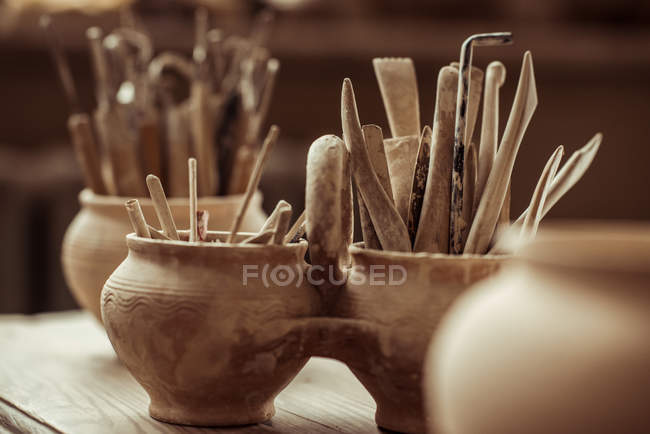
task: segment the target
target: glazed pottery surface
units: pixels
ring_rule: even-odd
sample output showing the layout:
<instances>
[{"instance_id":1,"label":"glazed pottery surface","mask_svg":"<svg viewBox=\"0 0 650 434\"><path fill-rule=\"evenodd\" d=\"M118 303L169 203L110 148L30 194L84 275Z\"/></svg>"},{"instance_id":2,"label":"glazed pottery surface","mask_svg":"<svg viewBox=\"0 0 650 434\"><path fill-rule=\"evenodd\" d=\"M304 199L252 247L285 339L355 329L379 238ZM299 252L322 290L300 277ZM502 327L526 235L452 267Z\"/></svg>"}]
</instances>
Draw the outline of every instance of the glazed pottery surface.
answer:
<instances>
[{"instance_id":1,"label":"glazed pottery surface","mask_svg":"<svg viewBox=\"0 0 650 434\"><path fill-rule=\"evenodd\" d=\"M146 239L127 235L128 256L106 282L102 294L102 316L108 335L119 357L150 396L150 415L166 422L196 425L238 425L266 421L274 414L273 398L291 381L308 359L298 332L302 318L316 316L320 309L320 300L317 292L307 282L284 284L270 274L264 277L263 267L283 269L288 273L302 273L306 265L303 258L307 247L306 242L283 245L231 245L212 243L189 244L185 242ZM249 267L251 277L244 279L244 267ZM223 238L227 233L210 234Z\"/></svg>"},{"instance_id":2,"label":"glazed pottery surface","mask_svg":"<svg viewBox=\"0 0 650 434\"><path fill-rule=\"evenodd\" d=\"M552 225L542 231L498 277L478 285L459 300L444 321L430 349L426 382L428 411L437 415L430 426L431 432L476 433L571 433L650 432L650 284L650 226L639 224L613 224L579 222Z\"/></svg>"},{"instance_id":3,"label":"glazed pottery surface","mask_svg":"<svg viewBox=\"0 0 650 434\"><path fill-rule=\"evenodd\" d=\"M123 204L129 198L112 196L99 196L86 189L79 194L81 209L70 225L65 235L62 247L62 259L64 274L67 284L78 303L85 309L91 312L100 320L100 293L105 281L127 255L125 236L133 231ZM209 226L216 230L226 230L231 224L243 195L218 197L203 197L198 199L198 209L207 209L210 215ZM259 191L254 197L242 225L242 231L256 231L264 223L266 216L261 207L262 197ZM189 227L189 207L187 198L169 198L169 205L178 229L185 229ZM154 227L160 227L151 200L142 197L139 201L147 221Z\"/></svg>"},{"instance_id":4,"label":"glazed pottery surface","mask_svg":"<svg viewBox=\"0 0 650 434\"><path fill-rule=\"evenodd\" d=\"M456 256L422 253L402 253L373 250L352 246L350 250L352 266L348 281L338 300L334 314L338 318L354 320L357 324L356 334L346 336L347 345L341 345L334 356L345 362L377 402L376 420L378 425L387 429L403 432L423 432L426 426L422 395L421 374L429 341L439 322L450 306L470 285L497 272L508 256Z\"/></svg>"}]
</instances>

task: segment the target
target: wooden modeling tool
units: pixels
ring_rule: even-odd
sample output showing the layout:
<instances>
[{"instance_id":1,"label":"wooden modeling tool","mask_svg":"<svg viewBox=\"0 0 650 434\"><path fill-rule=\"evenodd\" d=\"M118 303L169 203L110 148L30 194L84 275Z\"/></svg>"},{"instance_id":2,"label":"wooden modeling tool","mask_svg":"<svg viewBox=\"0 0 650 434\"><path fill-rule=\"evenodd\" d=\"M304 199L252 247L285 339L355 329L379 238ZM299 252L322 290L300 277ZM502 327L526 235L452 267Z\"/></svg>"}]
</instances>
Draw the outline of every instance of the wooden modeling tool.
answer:
<instances>
[{"instance_id":1,"label":"wooden modeling tool","mask_svg":"<svg viewBox=\"0 0 650 434\"><path fill-rule=\"evenodd\" d=\"M464 187L463 200L462 219L460 223L462 229L461 232L461 245L464 247L465 242L471 226L473 217L473 204L477 175L477 165L478 167L476 148L474 143L470 142L466 149L464 176L463 181Z\"/></svg>"},{"instance_id":2,"label":"wooden modeling tool","mask_svg":"<svg viewBox=\"0 0 650 434\"><path fill-rule=\"evenodd\" d=\"M136 199L130 199L125 202L125 206L133 229L137 237L151 238L150 232L142 211L139 201Z\"/></svg>"},{"instance_id":3,"label":"wooden modeling tool","mask_svg":"<svg viewBox=\"0 0 650 434\"><path fill-rule=\"evenodd\" d=\"M466 253L482 254L486 252L495 230L498 219L507 191L517 153L526 128L530 121L537 105L537 97L532 59L531 53L527 51L524 55L518 86L506 128L477 210L472 226L470 230L465 248Z\"/></svg>"},{"instance_id":4,"label":"wooden modeling tool","mask_svg":"<svg viewBox=\"0 0 650 434\"><path fill-rule=\"evenodd\" d=\"M283 200L279 200L274 209L262 226L258 233L261 233L273 228L277 227L279 218L281 213L286 209L292 210L291 205L287 202Z\"/></svg>"},{"instance_id":5,"label":"wooden modeling tool","mask_svg":"<svg viewBox=\"0 0 650 434\"><path fill-rule=\"evenodd\" d=\"M477 120L483 88L484 71L477 67L473 66L471 68L471 81L469 90L468 105L465 139L466 143L471 143L473 140L473 135ZM449 65L459 70L460 66L459 62L451 62Z\"/></svg>"},{"instance_id":6,"label":"wooden modeling tool","mask_svg":"<svg viewBox=\"0 0 650 434\"><path fill-rule=\"evenodd\" d=\"M197 212L198 189L197 170L197 160L194 158L189 158L188 163L189 196L190 227L189 236L189 242L195 242L199 240L198 235Z\"/></svg>"},{"instance_id":7,"label":"wooden modeling tool","mask_svg":"<svg viewBox=\"0 0 650 434\"><path fill-rule=\"evenodd\" d=\"M458 70L450 66L445 66L439 71L437 85L432 135L432 151L430 156L429 169L420 218L423 223L418 226L414 246L414 252L447 253L449 246L449 223L451 179L454 143L454 125L458 80Z\"/></svg>"},{"instance_id":8,"label":"wooden modeling tool","mask_svg":"<svg viewBox=\"0 0 650 434\"><path fill-rule=\"evenodd\" d=\"M251 236L243 240L240 244L268 244L273 241L276 231L275 227L274 229L269 229L265 231Z\"/></svg>"},{"instance_id":9,"label":"wooden modeling tool","mask_svg":"<svg viewBox=\"0 0 650 434\"><path fill-rule=\"evenodd\" d=\"M288 207L284 206L279 215L274 230L274 234L273 238L270 243L279 245L283 243L284 237L286 236L289 226L292 214L292 210L290 204Z\"/></svg>"},{"instance_id":10,"label":"wooden modeling tool","mask_svg":"<svg viewBox=\"0 0 650 434\"><path fill-rule=\"evenodd\" d=\"M288 231L283 241L283 244L287 244L293 242L296 237L300 238L305 233L306 211L303 211Z\"/></svg>"},{"instance_id":11,"label":"wooden modeling tool","mask_svg":"<svg viewBox=\"0 0 650 434\"><path fill-rule=\"evenodd\" d=\"M452 170L451 191L449 254L460 254L463 248L462 241L462 232L463 228L461 223L463 202L463 185L466 133L468 102L468 96L470 92L471 74L471 67L473 46L486 46L512 44L512 35L508 32L490 33L472 35L464 41L461 50L458 83L458 93L456 105L456 112L454 142L454 153Z\"/></svg>"},{"instance_id":12,"label":"wooden modeling tool","mask_svg":"<svg viewBox=\"0 0 650 434\"><path fill-rule=\"evenodd\" d=\"M162 231L167 238L177 240L179 239L176 226L162 185L160 180L156 175L149 174L146 178L146 183L153 203L154 209L158 218Z\"/></svg>"},{"instance_id":13,"label":"wooden modeling tool","mask_svg":"<svg viewBox=\"0 0 650 434\"><path fill-rule=\"evenodd\" d=\"M408 211L407 227L411 242L414 243L416 237L417 229L419 225L422 207L429 169L432 139L432 132L430 126L425 126L420 137L418 154L413 177L412 186Z\"/></svg>"},{"instance_id":14,"label":"wooden modeling tool","mask_svg":"<svg viewBox=\"0 0 650 434\"><path fill-rule=\"evenodd\" d=\"M257 158L256 164L250 177L248 185L241 204L238 210L234 221L230 230L230 233L227 239L227 243L232 243L235 235L240 227L251 199L259 184L264 166L267 161L271 151L277 140L279 133L279 127L272 125L265 139L260 152Z\"/></svg>"},{"instance_id":15,"label":"wooden modeling tool","mask_svg":"<svg viewBox=\"0 0 650 434\"><path fill-rule=\"evenodd\" d=\"M384 140L384 145L394 202L396 209L405 225L408 218L408 211L414 171L418 154L419 140L419 134L414 136L398 137Z\"/></svg>"},{"instance_id":16,"label":"wooden modeling tool","mask_svg":"<svg viewBox=\"0 0 650 434\"><path fill-rule=\"evenodd\" d=\"M150 225L148 225L148 228L152 239L165 240L171 240L171 238L167 237L163 232L157 229Z\"/></svg>"},{"instance_id":17,"label":"wooden modeling tool","mask_svg":"<svg viewBox=\"0 0 650 434\"><path fill-rule=\"evenodd\" d=\"M397 137L414 135L418 136L420 132L420 122L419 101L415 69L411 58L374 58L373 63L374 70L377 78L388 119L392 136Z\"/></svg>"},{"instance_id":18,"label":"wooden modeling tool","mask_svg":"<svg viewBox=\"0 0 650 434\"><path fill-rule=\"evenodd\" d=\"M478 160L478 176L473 206L475 211L482 195L497 152L499 117L499 88L505 83L506 71L504 66L501 62L495 61L489 64L486 71L485 88L481 128L480 142Z\"/></svg>"},{"instance_id":19,"label":"wooden modeling tool","mask_svg":"<svg viewBox=\"0 0 650 434\"><path fill-rule=\"evenodd\" d=\"M411 251L411 245L405 224L380 182L372 167L359 121L358 113L351 81L347 77L343 83L341 102L341 113L343 134L346 145L351 152L352 170L357 187L360 191L383 249L391 251Z\"/></svg>"}]
</instances>

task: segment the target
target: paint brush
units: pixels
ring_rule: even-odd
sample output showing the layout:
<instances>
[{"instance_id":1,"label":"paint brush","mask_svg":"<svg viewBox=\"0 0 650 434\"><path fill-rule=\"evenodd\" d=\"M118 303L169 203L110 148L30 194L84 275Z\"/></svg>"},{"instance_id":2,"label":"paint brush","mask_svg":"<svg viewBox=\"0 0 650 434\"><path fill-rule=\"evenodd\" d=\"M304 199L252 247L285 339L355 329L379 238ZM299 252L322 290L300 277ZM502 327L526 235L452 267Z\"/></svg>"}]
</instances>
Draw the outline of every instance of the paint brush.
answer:
<instances>
[{"instance_id":1,"label":"paint brush","mask_svg":"<svg viewBox=\"0 0 650 434\"><path fill-rule=\"evenodd\" d=\"M461 49L458 85L458 93L456 105L455 133L454 138L454 153L452 171L451 191L449 253L454 254L460 254L463 248L462 243L462 227L463 185L466 133L468 98L470 93L471 73L471 67L473 46L491 46L508 44L512 43L512 35L508 32L472 35L463 42Z\"/></svg>"}]
</instances>

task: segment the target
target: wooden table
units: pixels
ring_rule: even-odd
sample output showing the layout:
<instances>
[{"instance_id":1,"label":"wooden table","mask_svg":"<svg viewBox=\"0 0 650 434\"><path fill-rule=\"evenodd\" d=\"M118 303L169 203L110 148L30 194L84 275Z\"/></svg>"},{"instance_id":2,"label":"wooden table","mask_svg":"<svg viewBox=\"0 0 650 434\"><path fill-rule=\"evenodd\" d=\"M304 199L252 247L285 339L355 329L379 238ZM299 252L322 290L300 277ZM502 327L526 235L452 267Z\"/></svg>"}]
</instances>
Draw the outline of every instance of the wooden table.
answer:
<instances>
[{"instance_id":1,"label":"wooden table","mask_svg":"<svg viewBox=\"0 0 650 434\"><path fill-rule=\"evenodd\" d=\"M0 431L45 433L56 432L84 433L107 432L131 433L154 432L277 433L281 432L324 433L339 432L356 433L381 432L374 424L375 403L342 362L313 357L296 378L276 399L276 416L267 423L236 428L218 428L202 429L161 423L149 417L147 395L116 357L103 329L89 314L78 312L67 312L32 316L12 315L0 316Z\"/></svg>"}]
</instances>

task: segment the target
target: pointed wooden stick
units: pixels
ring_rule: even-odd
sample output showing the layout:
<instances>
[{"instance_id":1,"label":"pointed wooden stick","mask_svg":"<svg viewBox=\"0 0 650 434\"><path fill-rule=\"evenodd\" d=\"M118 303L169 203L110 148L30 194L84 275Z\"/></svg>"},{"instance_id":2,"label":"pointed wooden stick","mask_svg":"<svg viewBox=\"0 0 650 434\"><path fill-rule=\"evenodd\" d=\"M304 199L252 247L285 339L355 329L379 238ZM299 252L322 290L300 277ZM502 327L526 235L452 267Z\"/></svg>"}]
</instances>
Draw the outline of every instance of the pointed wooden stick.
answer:
<instances>
[{"instance_id":1,"label":"pointed wooden stick","mask_svg":"<svg viewBox=\"0 0 650 434\"><path fill-rule=\"evenodd\" d=\"M386 111L392 136L399 137L413 135L419 136L420 130L420 110L416 76L412 58L374 58L373 65Z\"/></svg>"},{"instance_id":2,"label":"pointed wooden stick","mask_svg":"<svg viewBox=\"0 0 650 434\"><path fill-rule=\"evenodd\" d=\"M304 209L303 211L291 227L287 233L283 241L283 244L287 244L293 242L294 238L299 237L303 235L305 230L306 212Z\"/></svg>"},{"instance_id":3,"label":"pointed wooden stick","mask_svg":"<svg viewBox=\"0 0 650 434\"><path fill-rule=\"evenodd\" d=\"M418 226L414 246L415 252L447 253L449 246L449 221L452 163L453 157L454 125L458 79L458 71L449 65L440 69L438 76L432 135L432 151L430 157L429 170L420 218L423 223Z\"/></svg>"},{"instance_id":4,"label":"pointed wooden stick","mask_svg":"<svg viewBox=\"0 0 650 434\"><path fill-rule=\"evenodd\" d=\"M372 167L361 129L352 85L350 80L346 78L343 83L341 102L341 114L344 139L351 153L353 172L357 187L360 191L383 249L391 251L411 251L411 245L406 227L397 210L381 185L377 176Z\"/></svg>"},{"instance_id":5,"label":"pointed wooden stick","mask_svg":"<svg viewBox=\"0 0 650 434\"><path fill-rule=\"evenodd\" d=\"M549 191L549 187L554 177L564 153L564 148L560 145L554 152L546 164L543 170L538 183L533 193L529 207L530 211L525 217L520 234L520 238L525 241L532 239L535 235L541 219L545 200Z\"/></svg>"},{"instance_id":6,"label":"pointed wooden stick","mask_svg":"<svg viewBox=\"0 0 650 434\"><path fill-rule=\"evenodd\" d=\"M596 133L587 144L577 151L573 153L554 178L549 190L542 213L543 218L550 210L581 178L590 166L597 153L603 137L601 133ZM522 224L528 210L525 210L512 226Z\"/></svg>"},{"instance_id":7,"label":"pointed wooden stick","mask_svg":"<svg viewBox=\"0 0 650 434\"><path fill-rule=\"evenodd\" d=\"M164 234L169 238L173 240L178 240L179 238L174 220L160 180L157 176L149 174L146 178L146 182L154 207L157 216Z\"/></svg>"},{"instance_id":8,"label":"pointed wooden stick","mask_svg":"<svg viewBox=\"0 0 650 434\"><path fill-rule=\"evenodd\" d=\"M198 241L197 202L198 197L197 190L197 160L194 158L188 158L188 163L189 196L189 209L190 221L189 242L196 242Z\"/></svg>"},{"instance_id":9,"label":"pointed wooden stick","mask_svg":"<svg viewBox=\"0 0 650 434\"><path fill-rule=\"evenodd\" d=\"M474 221L470 230L465 248L466 253L482 254L486 252L493 235L506 194L508 184L510 180L516 156L526 128L530 121L537 105L537 97L532 59L531 53L527 51L524 56L519 82L509 118L494 164L487 181L485 189L480 201Z\"/></svg>"},{"instance_id":10,"label":"pointed wooden stick","mask_svg":"<svg viewBox=\"0 0 650 434\"><path fill-rule=\"evenodd\" d=\"M246 211L249 205L251 199L259 184L263 170L271 151L277 140L279 133L279 129L276 125L272 125L265 139L260 152L258 156L252 173L249 179L248 185L241 204L238 210L234 221L230 230L230 233L227 239L227 243L232 243L235 235L239 229L243 220Z\"/></svg>"},{"instance_id":11,"label":"pointed wooden stick","mask_svg":"<svg viewBox=\"0 0 650 434\"><path fill-rule=\"evenodd\" d=\"M133 229L137 237L151 238L151 236L139 202L137 199L130 199L125 202L125 206Z\"/></svg>"},{"instance_id":12,"label":"pointed wooden stick","mask_svg":"<svg viewBox=\"0 0 650 434\"><path fill-rule=\"evenodd\" d=\"M411 242L414 243L416 237L417 229L419 225L424 195L428 176L431 150L432 136L432 132L430 126L425 126L420 137L418 154L417 158L412 182L412 186L408 210L407 227Z\"/></svg>"},{"instance_id":13,"label":"pointed wooden stick","mask_svg":"<svg viewBox=\"0 0 650 434\"><path fill-rule=\"evenodd\" d=\"M482 195L497 152L499 116L499 88L504 84L506 72L504 65L499 61L489 63L486 74L480 142L478 160L478 176L473 207L475 212L478 207L478 204Z\"/></svg>"},{"instance_id":14,"label":"pointed wooden stick","mask_svg":"<svg viewBox=\"0 0 650 434\"><path fill-rule=\"evenodd\" d=\"M363 125L362 131L372 166L382 186L391 200L393 197L385 152L383 136L381 128L376 125ZM357 188L357 200L359 208L359 214L365 248L380 250L381 246L375 230L362 197Z\"/></svg>"},{"instance_id":15,"label":"pointed wooden stick","mask_svg":"<svg viewBox=\"0 0 650 434\"><path fill-rule=\"evenodd\" d=\"M473 34L462 43L458 83L458 93L456 105L455 133L454 138L454 156L452 169L451 192L449 253L454 254L460 254L462 250L462 229L460 223L462 216L464 163L465 145L467 141L466 133L468 98L470 92L472 52L473 46L498 45L508 44L512 42L512 35L508 33Z\"/></svg>"}]
</instances>

